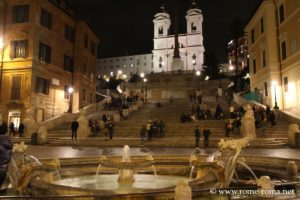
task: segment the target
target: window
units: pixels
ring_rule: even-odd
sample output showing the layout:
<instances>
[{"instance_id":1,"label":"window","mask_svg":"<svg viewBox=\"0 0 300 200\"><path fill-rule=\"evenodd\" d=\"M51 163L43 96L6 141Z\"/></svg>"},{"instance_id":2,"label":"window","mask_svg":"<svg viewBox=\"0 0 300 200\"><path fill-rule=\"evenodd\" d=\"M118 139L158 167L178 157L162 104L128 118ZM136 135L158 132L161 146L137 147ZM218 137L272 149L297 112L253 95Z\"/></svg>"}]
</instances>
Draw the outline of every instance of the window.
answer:
<instances>
[{"instance_id":1,"label":"window","mask_svg":"<svg viewBox=\"0 0 300 200\"><path fill-rule=\"evenodd\" d=\"M82 91L82 100L85 101L86 99L86 90L84 88Z\"/></svg>"},{"instance_id":2,"label":"window","mask_svg":"<svg viewBox=\"0 0 300 200\"><path fill-rule=\"evenodd\" d=\"M16 41L11 41L11 57L12 59L17 58L26 58L28 55L28 41L26 40L18 40Z\"/></svg>"},{"instance_id":3,"label":"window","mask_svg":"<svg viewBox=\"0 0 300 200\"><path fill-rule=\"evenodd\" d=\"M69 88L69 86L65 85L64 90L64 99L69 99L70 98L70 94L68 90Z\"/></svg>"},{"instance_id":4,"label":"window","mask_svg":"<svg viewBox=\"0 0 300 200\"><path fill-rule=\"evenodd\" d=\"M196 32L197 28L194 23L191 23L191 32Z\"/></svg>"},{"instance_id":5,"label":"window","mask_svg":"<svg viewBox=\"0 0 300 200\"><path fill-rule=\"evenodd\" d=\"M94 94L90 93L90 103L93 103L93 95Z\"/></svg>"},{"instance_id":6,"label":"window","mask_svg":"<svg viewBox=\"0 0 300 200\"><path fill-rule=\"evenodd\" d=\"M288 92L288 77L284 77L284 92Z\"/></svg>"},{"instance_id":7,"label":"window","mask_svg":"<svg viewBox=\"0 0 300 200\"><path fill-rule=\"evenodd\" d=\"M51 61L51 47L48 46L48 45L41 43L39 43L39 60L46 62L46 63L50 63Z\"/></svg>"},{"instance_id":8,"label":"window","mask_svg":"<svg viewBox=\"0 0 300 200\"><path fill-rule=\"evenodd\" d=\"M39 93L45 94L47 95L49 94L49 90L50 82L49 80L43 78L37 77L36 82L36 92Z\"/></svg>"},{"instance_id":9,"label":"window","mask_svg":"<svg viewBox=\"0 0 300 200\"><path fill-rule=\"evenodd\" d=\"M163 27L159 27L158 31L158 35L163 35Z\"/></svg>"},{"instance_id":10,"label":"window","mask_svg":"<svg viewBox=\"0 0 300 200\"><path fill-rule=\"evenodd\" d=\"M162 68L162 57L159 57L159 68Z\"/></svg>"},{"instance_id":11,"label":"window","mask_svg":"<svg viewBox=\"0 0 300 200\"><path fill-rule=\"evenodd\" d=\"M19 6L14 6L13 9L13 20L12 18L13 23L21 23L28 22L29 20L29 5L17 5Z\"/></svg>"},{"instance_id":12,"label":"window","mask_svg":"<svg viewBox=\"0 0 300 200\"><path fill-rule=\"evenodd\" d=\"M251 31L251 43L253 44L255 39L254 30L253 28Z\"/></svg>"},{"instance_id":13,"label":"window","mask_svg":"<svg viewBox=\"0 0 300 200\"><path fill-rule=\"evenodd\" d=\"M21 76L13 76L12 79L11 94L11 100L20 100L21 98Z\"/></svg>"},{"instance_id":14,"label":"window","mask_svg":"<svg viewBox=\"0 0 300 200\"><path fill-rule=\"evenodd\" d=\"M291 39L291 53L295 53L298 49L298 44L297 37L295 37Z\"/></svg>"},{"instance_id":15,"label":"window","mask_svg":"<svg viewBox=\"0 0 300 200\"><path fill-rule=\"evenodd\" d=\"M90 50L90 51L92 54L93 55L97 54L96 53L96 47L95 43L91 41Z\"/></svg>"},{"instance_id":16,"label":"window","mask_svg":"<svg viewBox=\"0 0 300 200\"><path fill-rule=\"evenodd\" d=\"M260 21L260 30L262 34L264 31L264 21L263 16Z\"/></svg>"},{"instance_id":17,"label":"window","mask_svg":"<svg viewBox=\"0 0 300 200\"><path fill-rule=\"evenodd\" d=\"M64 55L64 70L68 71L72 73L73 71L73 58L70 57L66 55Z\"/></svg>"},{"instance_id":18,"label":"window","mask_svg":"<svg viewBox=\"0 0 300 200\"><path fill-rule=\"evenodd\" d=\"M253 59L253 74L256 74L256 59Z\"/></svg>"},{"instance_id":19,"label":"window","mask_svg":"<svg viewBox=\"0 0 300 200\"><path fill-rule=\"evenodd\" d=\"M265 67L266 67L266 54L265 50L263 50L262 55L262 66Z\"/></svg>"},{"instance_id":20,"label":"window","mask_svg":"<svg viewBox=\"0 0 300 200\"><path fill-rule=\"evenodd\" d=\"M88 35L86 33L84 36L84 44L85 48L88 48Z\"/></svg>"},{"instance_id":21,"label":"window","mask_svg":"<svg viewBox=\"0 0 300 200\"><path fill-rule=\"evenodd\" d=\"M74 42L75 34L75 33L74 29L67 25L65 25L65 39L70 40L68 41Z\"/></svg>"},{"instance_id":22,"label":"window","mask_svg":"<svg viewBox=\"0 0 300 200\"><path fill-rule=\"evenodd\" d=\"M284 40L281 44L281 56L282 60L285 60L287 57L286 47L286 43Z\"/></svg>"},{"instance_id":23,"label":"window","mask_svg":"<svg viewBox=\"0 0 300 200\"><path fill-rule=\"evenodd\" d=\"M285 19L285 17L284 14L285 16L284 11L284 6L282 3L279 8L279 22L282 23Z\"/></svg>"},{"instance_id":24,"label":"window","mask_svg":"<svg viewBox=\"0 0 300 200\"><path fill-rule=\"evenodd\" d=\"M42 7L41 12L41 22L40 20L41 25L42 25L50 29L52 28L52 14L44 9Z\"/></svg>"},{"instance_id":25,"label":"window","mask_svg":"<svg viewBox=\"0 0 300 200\"><path fill-rule=\"evenodd\" d=\"M268 85L266 81L264 84L264 89L265 97L268 97Z\"/></svg>"}]
</instances>

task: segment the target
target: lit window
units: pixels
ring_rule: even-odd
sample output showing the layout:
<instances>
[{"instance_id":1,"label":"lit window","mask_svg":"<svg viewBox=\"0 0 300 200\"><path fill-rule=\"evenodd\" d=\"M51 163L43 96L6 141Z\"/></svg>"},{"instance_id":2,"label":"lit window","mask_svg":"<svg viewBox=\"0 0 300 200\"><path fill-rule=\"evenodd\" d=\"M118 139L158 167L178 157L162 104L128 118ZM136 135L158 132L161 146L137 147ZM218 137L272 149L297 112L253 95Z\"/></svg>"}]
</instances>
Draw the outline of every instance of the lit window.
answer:
<instances>
[{"instance_id":1,"label":"lit window","mask_svg":"<svg viewBox=\"0 0 300 200\"><path fill-rule=\"evenodd\" d=\"M19 40L15 41L11 41L11 54L10 54L12 59L17 58L26 58L28 55L28 41L26 40Z\"/></svg>"}]
</instances>

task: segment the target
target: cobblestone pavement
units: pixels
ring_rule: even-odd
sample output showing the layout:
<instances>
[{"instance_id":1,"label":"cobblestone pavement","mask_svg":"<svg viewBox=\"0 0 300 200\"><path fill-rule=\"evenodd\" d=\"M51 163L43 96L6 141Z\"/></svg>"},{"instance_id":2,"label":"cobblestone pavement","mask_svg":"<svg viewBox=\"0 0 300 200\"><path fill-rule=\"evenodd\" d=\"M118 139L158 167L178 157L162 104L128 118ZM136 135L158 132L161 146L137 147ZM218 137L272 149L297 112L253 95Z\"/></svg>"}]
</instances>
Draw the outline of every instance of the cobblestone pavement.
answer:
<instances>
[{"instance_id":1,"label":"cobblestone pavement","mask_svg":"<svg viewBox=\"0 0 300 200\"><path fill-rule=\"evenodd\" d=\"M39 159L48 158L68 158L91 157L96 157L101 155L112 156L118 156L122 155L123 148L105 148L87 147L83 147L49 146L33 146L29 145L27 150L27 154L33 155ZM273 157L284 158L294 160L300 160L300 149L294 149L286 148L284 149L244 149L241 154L247 156L256 156ZM155 156L156 155L190 155L195 152L195 148L131 148L131 155L136 156L141 155L146 155L150 154ZM211 154L218 149L200 149L200 154Z\"/></svg>"}]
</instances>

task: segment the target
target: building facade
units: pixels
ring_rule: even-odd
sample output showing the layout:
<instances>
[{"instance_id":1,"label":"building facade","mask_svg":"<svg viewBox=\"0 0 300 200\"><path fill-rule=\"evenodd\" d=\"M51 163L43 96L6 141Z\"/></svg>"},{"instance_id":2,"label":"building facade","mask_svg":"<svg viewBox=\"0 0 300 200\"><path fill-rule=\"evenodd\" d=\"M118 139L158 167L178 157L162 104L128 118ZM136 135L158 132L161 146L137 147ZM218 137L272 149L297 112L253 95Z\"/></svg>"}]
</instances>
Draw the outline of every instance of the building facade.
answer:
<instances>
[{"instance_id":1,"label":"building facade","mask_svg":"<svg viewBox=\"0 0 300 200\"><path fill-rule=\"evenodd\" d=\"M128 78L134 74L138 74L143 73L148 74L152 72L153 70L152 54L139 54L141 55L122 56L118 57L104 58L99 59L97 64L98 68L98 74L99 78L101 77L105 79L110 77L111 76L116 76L121 73L122 75L126 75L127 79Z\"/></svg>"},{"instance_id":2,"label":"building facade","mask_svg":"<svg viewBox=\"0 0 300 200\"><path fill-rule=\"evenodd\" d=\"M245 36L243 36L236 40L231 40L227 45L228 65L228 71L232 74L234 74L241 71L247 66L248 66L248 51L247 46L248 48L247 41L248 43L247 36L243 35Z\"/></svg>"},{"instance_id":3,"label":"building facade","mask_svg":"<svg viewBox=\"0 0 300 200\"><path fill-rule=\"evenodd\" d=\"M0 26L2 47L0 73L0 123L4 122L9 123L14 122L16 127L26 118L31 118L39 122L46 120L68 111L75 111L95 101L96 54L96 46L99 42L99 39L88 23L82 20L77 21L71 8L62 0L10 0L8 1L2 1L0 9L1 22ZM74 92L70 94L68 88L74 88Z\"/></svg>"},{"instance_id":4,"label":"building facade","mask_svg":"<svg viewBox=\"0 0 300 200\"><path fill-rule=\"evenodd\" d=\"M264 0L259 7L249 22L245 29L248 34L249 53L250 57L251 87L252 90L258 89L262 94L264 103L274 107L278 105L280 109L287 109L296 107L300 108L300 53L299 49L300 43L299 21L300 17L300 2L297 0Z\"/></svg>"},{"instance_id":5,"label":"building facade","mask_svg":"<svg viewBox=\"0 0 300 200\"><path fill-rule=\"evenodd\" d=\"M203 42L202 27L203 17L202 12L197 6L195 1L192 2L192 8L187 11L186 19L187 33L178 35L179 48L180 56L182 62L181 66L183 71L201 70L204 62L204 49ZM153 70L155 73L160 72L164 72L173 71L172 67L174 52L175 44L174 35L169 35L169 31L171 24L171 17L166 11L164 7L161 7L161 11L155 15L153 22L154 24L154 38L153 61Z\"/></svg>"}]
</instances>

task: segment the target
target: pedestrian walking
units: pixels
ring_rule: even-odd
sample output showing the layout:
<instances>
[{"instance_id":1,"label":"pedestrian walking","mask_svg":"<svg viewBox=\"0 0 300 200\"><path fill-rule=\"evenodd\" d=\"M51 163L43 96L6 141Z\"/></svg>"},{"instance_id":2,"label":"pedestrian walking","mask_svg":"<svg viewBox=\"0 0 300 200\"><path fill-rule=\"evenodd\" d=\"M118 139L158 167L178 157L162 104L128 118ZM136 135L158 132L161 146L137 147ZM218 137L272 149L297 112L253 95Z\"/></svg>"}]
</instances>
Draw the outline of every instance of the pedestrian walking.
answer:
<instances>
[{"instance_id":1,"label":"pedestrian walking","mask_svg":"<svg viewBox=\"0 0 300 200\"><path fill-rule=\"evenodd\" d=\"M204 142L204 147L207 148L209 147L209 138L211 134L211 132L209 128L208 127L207 125L203 130Z\"/></svg>"},{"instance_id":2,"label":"pedestrian walking","mask_svg":"<svg viewBox=\"0 0 300 200\"><path fill-rule=\"evenodd\" d=\"M194 132L195 136L195 147L198 148L199 148L200 134L200 130L198 124L195 128Z\"/></svg>"},{"instance_id":3,"label":"pedestrian walking","mask_svg":"<svg viewBox=\"0 0 300 200\"><path fill-rule=\"evenodd\" d=\"M9 165L12 154L13 145L10 139L10 136L7 135L7 127L6 123L3 123L0 128L0 168L0 189L5 180Z\"/></svg>"},{"instance_id":4,"label":"pedestrian walking","mask_svg":"<svg viewBox=\"0 0 300 200\"><path fill-rule=\"evenodd\" d=\"M77 140L77 131L79 127L79 124L76 120L72 122L71 125L72 137L72 141L73 139Z\"/></svg>"}]
</instances>

